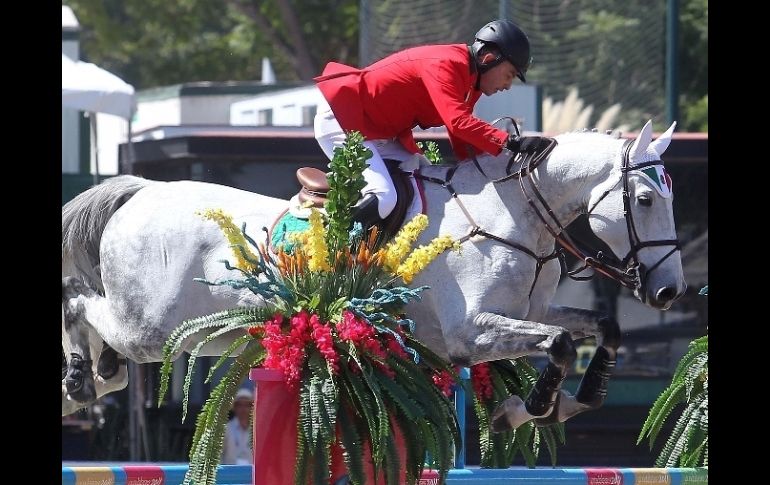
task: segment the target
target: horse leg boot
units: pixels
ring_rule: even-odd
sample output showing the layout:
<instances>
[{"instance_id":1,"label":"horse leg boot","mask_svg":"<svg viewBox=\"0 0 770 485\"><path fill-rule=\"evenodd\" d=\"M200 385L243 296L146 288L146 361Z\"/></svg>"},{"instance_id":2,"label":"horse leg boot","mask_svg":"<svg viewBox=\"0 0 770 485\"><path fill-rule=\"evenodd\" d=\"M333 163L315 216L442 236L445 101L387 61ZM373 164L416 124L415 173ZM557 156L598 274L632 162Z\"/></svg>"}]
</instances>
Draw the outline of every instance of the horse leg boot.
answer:
<instances>
[{"instance_id":1,"label":"horse leg boot","mask_svg":"<svg viewBox=\"0 0 770 485\"><path fill-rule=\"evenodd\" d=\"M64 329L70 339L70 356L67 367L67 373L63 379L67 394L74 400L80 402L89 402L96 399L96 393L89 346L89 328L84 316L85 312L83 306L78 300L78 296L90 291L77 277L67 277L62 279L62 296L64 319Z\"/></svg>"},{"instance_id":2,"label":"horse leg boot","mask_svg":"<svg viewBox=\"0 0 770 485\"><path fill-rule=\"evenodd\" d=\"M600 407L606 398L608 381L616 365L616 356L620 341L621 332L617 321L612 318L605 318L599 321L599 327L602 339L601 345L599 345L582 378L575 396L577 402L587 405L591 410Z\"/></svg>"},{"instance_id":3,"label":"horse leg boot","mask_svg":"<svg viewBox=\"0 0 770 485\"><path fill-rule=\"evenodd\" d=\"M615 318L603 317L598 320L598 335L600 343L582 378L574 397L562 390L558 396L554 411L548 416L536 421L539 426L562 422L582 412L601 407L606 397L609 378L616 364L616 355L620 342L620 328Z\"/></svg>"},{"instance_id":4,"label":"horse leg boot","mask_svg":"<svg viewBox=\"0 0 770 485\"><path fill-rule=\"evenodd\" d=\"M569 332L565 331L555 337L549 351L550 361L540 375L524 401L519 396L512 396L502 403L494 412L492 418L492 429L495 433L515 429L529 420L543 418L550 415L558 405L561 386L568 369L573 363L577 355L575 347Z\"/></svg>"}]
</instances>

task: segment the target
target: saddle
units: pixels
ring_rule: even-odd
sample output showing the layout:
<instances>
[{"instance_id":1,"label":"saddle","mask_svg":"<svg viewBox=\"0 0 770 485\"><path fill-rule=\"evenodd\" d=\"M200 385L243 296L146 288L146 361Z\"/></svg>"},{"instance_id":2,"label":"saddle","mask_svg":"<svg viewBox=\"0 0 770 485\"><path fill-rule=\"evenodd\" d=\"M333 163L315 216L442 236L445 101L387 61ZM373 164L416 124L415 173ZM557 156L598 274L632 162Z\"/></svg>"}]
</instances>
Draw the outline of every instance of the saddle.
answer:
<instances>
[{"instance_id":1,"label":"saddle","mask_svg":"<svg viewBox=\"0 0 770 485\"><path fill-rule=\"evenodd\" d=\"M379 231L384 233L386 238L393 236L403 224L406 213L414 196L414 189L408 172L402 171L399 167L400 162L396 160L384 159L385 163L396 190L397 200L395 208L385 219L377 223ZM325 172L312 167L301 167L296 173L298 181L302 187L297 195L298 200L302 205L318 208L323 208L329 188Z\"/></svg>"}]
</instances>

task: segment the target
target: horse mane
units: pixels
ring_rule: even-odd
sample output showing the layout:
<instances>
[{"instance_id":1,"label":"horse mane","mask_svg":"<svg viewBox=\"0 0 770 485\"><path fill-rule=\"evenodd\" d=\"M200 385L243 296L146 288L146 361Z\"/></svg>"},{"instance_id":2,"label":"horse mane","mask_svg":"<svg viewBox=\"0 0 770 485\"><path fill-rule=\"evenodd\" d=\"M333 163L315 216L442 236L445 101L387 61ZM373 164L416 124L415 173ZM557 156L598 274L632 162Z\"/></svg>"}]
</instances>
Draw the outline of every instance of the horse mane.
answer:
<instances>
[{"instance_id":1,"label":"horse mane","mask_svg":"<svg viewBox=\"0 0 770 485\"><path fill-rule=\"evenodd\" d=\"M587 128L583 128L581 129L577 129L557 135L560 139L564 139L565 136L570 135L581 135L590 133L609 136L614 139L618 139L622 137L622 131L616 129L614 130L606 130L602 133L596 128L589 129Z\"/></svg>"}]
</instances>

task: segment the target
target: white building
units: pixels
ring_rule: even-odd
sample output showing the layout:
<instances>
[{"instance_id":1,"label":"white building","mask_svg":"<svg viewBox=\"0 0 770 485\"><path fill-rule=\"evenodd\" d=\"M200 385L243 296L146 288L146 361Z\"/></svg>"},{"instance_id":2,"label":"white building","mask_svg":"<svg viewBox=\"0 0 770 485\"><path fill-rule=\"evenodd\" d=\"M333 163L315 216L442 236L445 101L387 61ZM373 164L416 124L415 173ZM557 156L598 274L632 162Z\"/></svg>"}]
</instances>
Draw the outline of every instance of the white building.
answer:
<instances>
[{"instance_id":1,"label":"white building","mask_svg":"<svg viewBox=\"0 0 770 485\"><path fill-rule=\"evenodd\" d=\"M235 125L268 126L312 126L317 107L323 98L315 84L310 83L299 87L264 93L232 104L230 110L230 124ZM491 121L503 117L515 117L521 129L529 131L538 131L540 126L540 116L538 87L533 85L515 85L508 91L498 93L492 96L482 96L475 108L474 112L479 118Z\"/></svg>"}]
</instances>

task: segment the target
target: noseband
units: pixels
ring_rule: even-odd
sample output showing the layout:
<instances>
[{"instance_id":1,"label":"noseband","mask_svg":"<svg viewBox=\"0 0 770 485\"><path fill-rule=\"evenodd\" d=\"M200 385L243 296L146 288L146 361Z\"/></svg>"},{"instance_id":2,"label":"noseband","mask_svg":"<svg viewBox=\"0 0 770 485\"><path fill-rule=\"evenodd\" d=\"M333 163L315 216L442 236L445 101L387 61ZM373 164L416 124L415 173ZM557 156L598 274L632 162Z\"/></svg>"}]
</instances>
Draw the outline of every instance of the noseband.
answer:
<instances>
[{"instance_id":1,"label":"noseband","mask_svg":"<svg viewBox=\"0 0 770 485\"><path fill-rule=\"evenodd\" d=\"M679 239L641 241L634 224L631 208L629 185L629 172L654 165L662 165L661 159L630 166L630 150L633 140L627 140L622 149L622 174L623 192L624 216L626 222L630 247L628 254L620 261L613 256L604 255L601 251L595 251L593 256L569 235L541 194L533 175L534 170L547 156L557 143L555 139L548 139L550 143L540 153L527 153L521 157L521 167L517 172L511 172L516 156L512 157L506 168L506 175L497 179L492 179L492 183L500 183L513 179L518 179L522 192L530 206L552 236L560 245L562 249L556 249L549 255L539 256L533 251L517 243L487 232L476 223L460 200L450 182L458 166L449 169L446 180L415 174L417 178L438 184L447 189L458 204L472 226L468 234L459 239L460 244L477 235L494 240L525 253L537 261L535 277L530 290L531 295L543 265L548 261L558 257L567 276L575 280L589 280L595 275L579 276L585 269L590 268L632 290L639 290L643 296L647 277L675 252L681 249ZM674 246L671 250L648 270L639 262L638 253L643 247ZM563 251L566 251L583 261L583 267L568 272ZM596 207L618 183L606 190L587 212L589 215ZM488 178L474 155L473 162L482 175ZM538 200L543 209L539 208L534 199Z\"/></svg>"}]
</instances>

